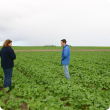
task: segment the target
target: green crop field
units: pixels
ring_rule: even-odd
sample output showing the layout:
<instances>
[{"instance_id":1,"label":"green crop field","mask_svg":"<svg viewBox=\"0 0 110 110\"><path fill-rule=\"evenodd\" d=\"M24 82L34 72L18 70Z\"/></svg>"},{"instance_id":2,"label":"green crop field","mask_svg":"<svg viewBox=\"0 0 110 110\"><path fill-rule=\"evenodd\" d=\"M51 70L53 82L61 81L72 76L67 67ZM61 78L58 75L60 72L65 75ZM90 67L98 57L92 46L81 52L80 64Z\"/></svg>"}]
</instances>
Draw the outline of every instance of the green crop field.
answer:
<instances>
[{"instance_id":1,"label":"green crop field","mask_svg":"<svg viewBox=\"0 0 110 110\"><path fill-rule=\"evenodd\" d=\"M38 49L36 50L45 49L62 49L62 47L60 46L13 46L11 47L15 50L35 50ZM110 49L110 47L95 47L81 46L70 46L70 49ZM1 45L0 47L1 49Z\"/></svg>"},{"instance_id":2,"label":"green crop field","mask_svg":"<svg viewBox=\"0 0 110 110\"><path fill-rule=\"evenodd\" d=\"M61 52L16 52L17 58L15 61L15 66L13 70L12 85L12 90L9 94L5 92L9 89L0 90L0 106L6 110L10 109L11 110L21 110L22 109L22 105L25 103L28 110L107 110L110 106L110 52L82 52L78 51L80 52L71 52L71 58L69 68L71 78L68 80L64 77L63 67L60 60L61 58ZM0 88L4 87L3 86L4 75L1 67L0 70ZM24 49L26 48L22 48L20 49Z\"/></svg>"},{"instance_id":3,"label":"green crop field","mask_svg":"<svg viewBox=\"0 0 110 110\"><path fill-rule=\"evenodd\" d=\"M51 47L47 46L36 46L32 47L34 46L27 47L29 46L23 47L24 46L18 47L20 46L16 47L18 46L14 46L13 49L17 50L21 49L19 50L30 50L43 49L62 49L62 47L60 46L55 46L57 47L53 46L54 47L50 46ZM85 46L86 47L81 46L83 47L79 46L70 46L70 49L110 49L110 47L87 47Z\"/></svg>"}]
</instances>

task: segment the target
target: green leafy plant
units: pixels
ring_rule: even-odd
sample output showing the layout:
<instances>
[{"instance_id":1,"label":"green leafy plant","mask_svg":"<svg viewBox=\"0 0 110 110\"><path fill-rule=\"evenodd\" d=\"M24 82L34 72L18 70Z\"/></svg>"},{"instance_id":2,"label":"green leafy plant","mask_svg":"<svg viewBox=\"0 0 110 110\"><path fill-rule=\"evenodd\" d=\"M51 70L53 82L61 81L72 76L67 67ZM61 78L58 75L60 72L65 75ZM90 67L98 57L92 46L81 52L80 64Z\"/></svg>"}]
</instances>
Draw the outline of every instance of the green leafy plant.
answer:
<instances>
[{"instance_id":1,"label":"green leafy plant","mask_svg":"<svg viewBox=\"0 0 110 110\"><path fill-rule=\"evenodd\" d=\"M109 108L110 104L110 56L110 52L71 52L71 57L69 69L71 78L67 80L64 75L63 68L60 61L61 52L17 52L17 58L15 62L15 65L13 73L12 82L12 91L10 91L8 95L7 92L10 88L4 88L6 89L0 91L0 106L5 108L6 109L10 108L11 109L21 109L19 108L24 102L27 104L27 108L31 110L36 110L34 109L43 110L100 110L105 110ZM4 77L3 71L0 67L0 87L3 87L3 83ZM6 105L7 103L7 107L3 101L7 100Z\"/></svg>"}]
</instances>

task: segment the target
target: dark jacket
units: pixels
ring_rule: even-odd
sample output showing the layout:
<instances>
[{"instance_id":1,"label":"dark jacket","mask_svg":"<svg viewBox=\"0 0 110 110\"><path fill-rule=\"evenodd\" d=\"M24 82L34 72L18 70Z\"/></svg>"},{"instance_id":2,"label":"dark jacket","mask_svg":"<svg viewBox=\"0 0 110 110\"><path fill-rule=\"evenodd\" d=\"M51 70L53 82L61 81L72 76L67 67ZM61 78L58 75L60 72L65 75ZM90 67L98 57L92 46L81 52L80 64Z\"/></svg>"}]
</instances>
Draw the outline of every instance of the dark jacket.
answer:
<instances>
[{"instance_id":1,"label":"dark jacket","mask_svg":"<svg viewBox=\"0 0 110 110\"><path fill-rule=\"evenodd\" d=\"M67 44L66 44L63 49L62 54L62 62L61 60L62 64L63 65L69 65L70 59L70 49Z\"/></svg>"},{"instance_id":2,"label":"dark jacket","mask_svg":"<svg viewBox=\"0 0 110 110\"><path fill-rule=\"evenodd\" d=\"M2 48L0 52L1 60L1 67L5 69L12 68L14 67L14 62L12 61L16 59L16 56L13 49L10 47L5 47L3 48Z\"/></svg>"}]
</instances>

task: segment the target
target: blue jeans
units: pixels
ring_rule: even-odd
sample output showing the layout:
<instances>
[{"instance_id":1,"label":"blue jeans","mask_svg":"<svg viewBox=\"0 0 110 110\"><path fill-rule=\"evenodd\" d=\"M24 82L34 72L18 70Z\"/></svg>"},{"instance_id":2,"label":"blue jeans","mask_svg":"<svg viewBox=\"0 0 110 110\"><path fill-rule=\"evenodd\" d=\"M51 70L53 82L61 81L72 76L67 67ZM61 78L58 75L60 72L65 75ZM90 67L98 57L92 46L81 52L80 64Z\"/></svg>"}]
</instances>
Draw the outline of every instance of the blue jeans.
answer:
<instances>
[{"instance_id":1,"label":"blue jeans","mask_svg":"<svg viewBox=\"0 0 110 110\"><path fill-rule=\"evenodd\" d=\"M65 73L65 77L68 79L70 79L70 77L68 69L68 65L63 65L64 73Z\"/></svg>"},{"instance_id":2,"label":"blue jeans","mask_svg":"<svg viewBox=\"0 0 110 110\"><path fill-rule=\"evenodd\" d=\"M9 68L11 69L3 69L5 77L4 80L4 88L9 87L11 91L11 81L13 68Z\"/></svg>"}]
</instances>

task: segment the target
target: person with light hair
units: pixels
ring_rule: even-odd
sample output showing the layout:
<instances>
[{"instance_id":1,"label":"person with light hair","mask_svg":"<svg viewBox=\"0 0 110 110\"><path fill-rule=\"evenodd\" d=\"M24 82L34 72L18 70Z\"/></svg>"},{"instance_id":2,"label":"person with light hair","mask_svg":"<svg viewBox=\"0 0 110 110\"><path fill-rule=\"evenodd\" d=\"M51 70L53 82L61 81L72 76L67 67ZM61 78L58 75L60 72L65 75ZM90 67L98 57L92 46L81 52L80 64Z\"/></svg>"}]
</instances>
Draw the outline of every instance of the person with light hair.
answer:
<instances>
[{"instance_id":1,"label":"person with light hair","mask_svg":"<svg viewBox=\"0 0 110 110\"><path fill-rule=\"evenodd\" d=\"M4 88L9 87L10 89L9 91L11 91L11 85L12 72L13 70L14 64L13 60L17 59L16 58L16 54L15 54L13 49L11 48L12 44L12 41L8 39L8 40L5 41L0 52L1 62L1 66L3 69L5 78L4 76Z\"/></svg>"}]
</instances>

